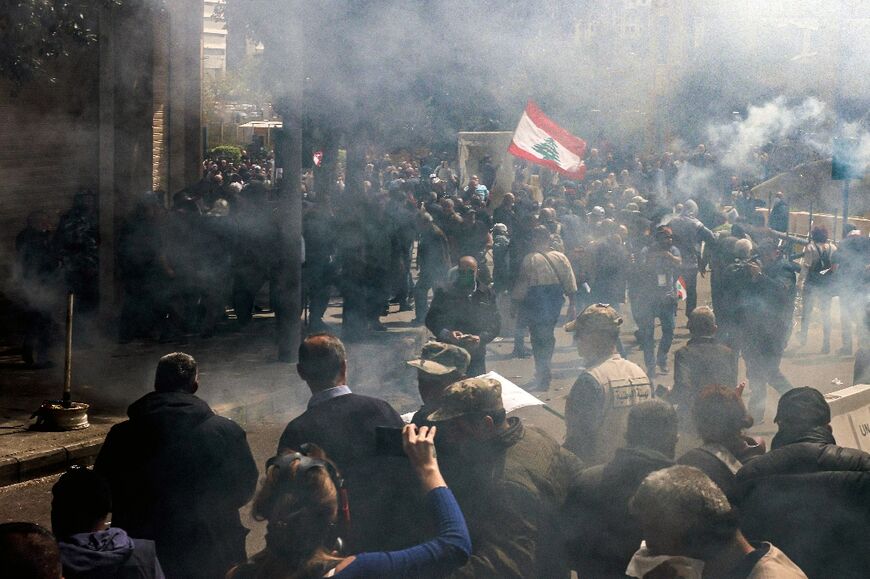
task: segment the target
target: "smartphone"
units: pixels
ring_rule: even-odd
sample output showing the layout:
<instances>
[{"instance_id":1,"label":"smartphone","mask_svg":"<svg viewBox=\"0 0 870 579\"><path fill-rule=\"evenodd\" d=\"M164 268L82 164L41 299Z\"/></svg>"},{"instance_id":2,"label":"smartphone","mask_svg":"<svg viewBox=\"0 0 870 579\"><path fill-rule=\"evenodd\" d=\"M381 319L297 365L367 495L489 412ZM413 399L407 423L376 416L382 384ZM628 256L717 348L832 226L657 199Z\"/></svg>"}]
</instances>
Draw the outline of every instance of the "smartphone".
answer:
<instances>
[{"instance_id":1,"label":"smartphone","mask_svg":"<svg viewBox=\"0 0 870 579\"><path fill-rule=\"evenodd\" d=\"M376 426L375 429L376 454L383 456L406 456L403 447L402 428L378 426Z\"/></svg>"}]
</instances>

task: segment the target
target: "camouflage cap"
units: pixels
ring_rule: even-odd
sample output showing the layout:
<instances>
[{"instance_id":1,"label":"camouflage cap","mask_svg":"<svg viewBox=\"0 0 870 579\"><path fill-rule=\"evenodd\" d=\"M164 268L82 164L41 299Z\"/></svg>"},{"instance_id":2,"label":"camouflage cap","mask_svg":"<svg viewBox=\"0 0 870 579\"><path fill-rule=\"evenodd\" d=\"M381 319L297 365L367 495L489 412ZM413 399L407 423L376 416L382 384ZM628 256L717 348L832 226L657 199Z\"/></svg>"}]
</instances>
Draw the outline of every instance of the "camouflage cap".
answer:
<instances>
[{"instance_id":1,"label":"camouflage cap","mask_svg":"<svg viewBox=\"0 0 870 579\"><path fill-rule=\"evenodd\" d=\"M575 320L566 324L563 328L569 332L609 332L613 333L617 332L623 321L620 315L614 308L607 304L598 303L589 305L579 314Z\"/></svg>"},{"instance_id":2,"label":"camouflage cap","mask_svg":"<svg viewBox=\"0 0 870 579\"><path fill-rule=\"evenodd\" d=\"M470 354L463 348L450 344L434 341L429 341L422 347L420 358L408 361L407 364L429 374L436 375L444 375L454 372L461 374L465 373L470 363Z\"/></svg>"},{"instance_id":3,"label":"camouflage cap","mask_svg":"<svg viewBox=\"0 0 870 579\"><path fill-rule=\"evenodd\" d=\"M499 381L489 378L475 377L458 381L447 387L440 401L438 409L429 415L427 419L432 422L441 422L451 420L465 415L494 412L504 410L501 385Z\"/></svg>"}]
</instances>

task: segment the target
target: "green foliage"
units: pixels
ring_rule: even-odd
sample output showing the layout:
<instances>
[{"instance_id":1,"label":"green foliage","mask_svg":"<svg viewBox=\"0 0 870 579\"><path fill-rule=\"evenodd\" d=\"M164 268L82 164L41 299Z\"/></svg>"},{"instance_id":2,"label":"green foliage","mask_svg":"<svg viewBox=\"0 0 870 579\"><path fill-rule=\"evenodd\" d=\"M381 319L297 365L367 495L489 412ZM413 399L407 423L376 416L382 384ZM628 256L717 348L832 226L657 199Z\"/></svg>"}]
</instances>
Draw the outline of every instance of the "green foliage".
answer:
<instances>
[{"instance_id":1,"label":"green foliage","mask_svg":"<svg viewBox=\"0 0 870 579\"><path fill-rule=\"evenodd\" d=\"M224 105L228 103L240 103L261 105L271 101L271 97L264 88L262 80L264 72L261 58L253 56L246 58L236 69L228 69L225 74L215 77L208 75L203 76L203 105L204 121L208 121L213 117L218 118Z\"/></svg>"},{"instance_id":2,"label":"green foliage","mask_svg":"<svg viewBox=\"0 0 870 579\"><path fill-rule=\"evenodd\" d=\"M96 43L98 39L97 29L100 12L103 8L121 5L121 0L5 0L0 15L0 77L12 80L16 90L29 81L43 79L54 82L48 66L49 62L68 55L75 46L86 46Z\"/></svg>"},{"instance_id":3,"label":"green foliage","mask_svg":"<svg viewBox=\"0 0 870 579\"><path fill-rule=\"evenodd\" d=\"M209 151L209 158L216 160L225 159L237 165L241 161L242 155L242 150L240 147L231 145L220 145L215 147Z\"/></svg>"}]
</instances>

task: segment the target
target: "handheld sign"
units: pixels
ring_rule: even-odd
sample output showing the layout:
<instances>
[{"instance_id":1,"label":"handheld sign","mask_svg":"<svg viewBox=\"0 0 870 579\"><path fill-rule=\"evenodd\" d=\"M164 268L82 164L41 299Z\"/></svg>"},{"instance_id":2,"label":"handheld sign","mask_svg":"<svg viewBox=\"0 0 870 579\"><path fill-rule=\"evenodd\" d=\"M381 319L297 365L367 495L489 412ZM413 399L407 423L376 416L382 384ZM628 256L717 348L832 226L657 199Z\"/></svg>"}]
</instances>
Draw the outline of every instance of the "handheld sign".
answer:
<instances>
[{"instance_id":1,"label":"handheld sign","mask_svg":"<svg viewBox=\"0 0 870 579\"><path fill-rule=\"evenodd\" d=\"M496 372L492 371L478 377L482 378L489 378L494 379L501 383L502 391L502 400L506 413L509 413L520 408L537 405L545 406L545 403L506 378ZM403 422L409 423L415 412L410 412L402 415Z\"/></svg>"}]
</instances>

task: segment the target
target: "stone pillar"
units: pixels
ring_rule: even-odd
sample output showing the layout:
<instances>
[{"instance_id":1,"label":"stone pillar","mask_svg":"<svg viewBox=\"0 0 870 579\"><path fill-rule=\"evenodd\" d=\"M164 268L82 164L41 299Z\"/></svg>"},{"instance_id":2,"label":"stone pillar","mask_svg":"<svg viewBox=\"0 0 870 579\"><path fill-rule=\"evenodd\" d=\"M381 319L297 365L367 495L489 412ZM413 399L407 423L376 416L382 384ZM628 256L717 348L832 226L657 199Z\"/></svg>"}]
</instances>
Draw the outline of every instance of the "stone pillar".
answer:
<instances>
[{"instance_id":1,"label":"stone pillar","mask_svg":"<svg viewBox=\"0 0 870 579\"><path fill-rule=\"evenodd\" d=\"M202 52L201 45L203 21L202 15L203 5L199 0L175 0L165 5L168 12L169 71L168 101L167 105L168 119L167 125L168 141L166 148L168 156L169 195L173 194L199 180L202 154L201 119Z\"/></svg>"},{"instance_id":2,"label":"stone pillar","mask_svg":"<svg viewBox=\"0 0 870 579\"><path fill-rule=\"evenodd\" d=\"M289 54L283 54L287 61L285 95L278 101L283 122L283 137L280 141L283 177L279 195L279 252L274 279L276 283L277 350L278 360L286 362L296 362L301 334L301 316L302 306L301 283L302 204L300 182L302 163L303 84L304 74L304 34L301 17L289 19L292 24L286 31L286 46ZM302 2L295 0L286 6L290 14L301 15Z\"/></svg>"}]
</instances>

